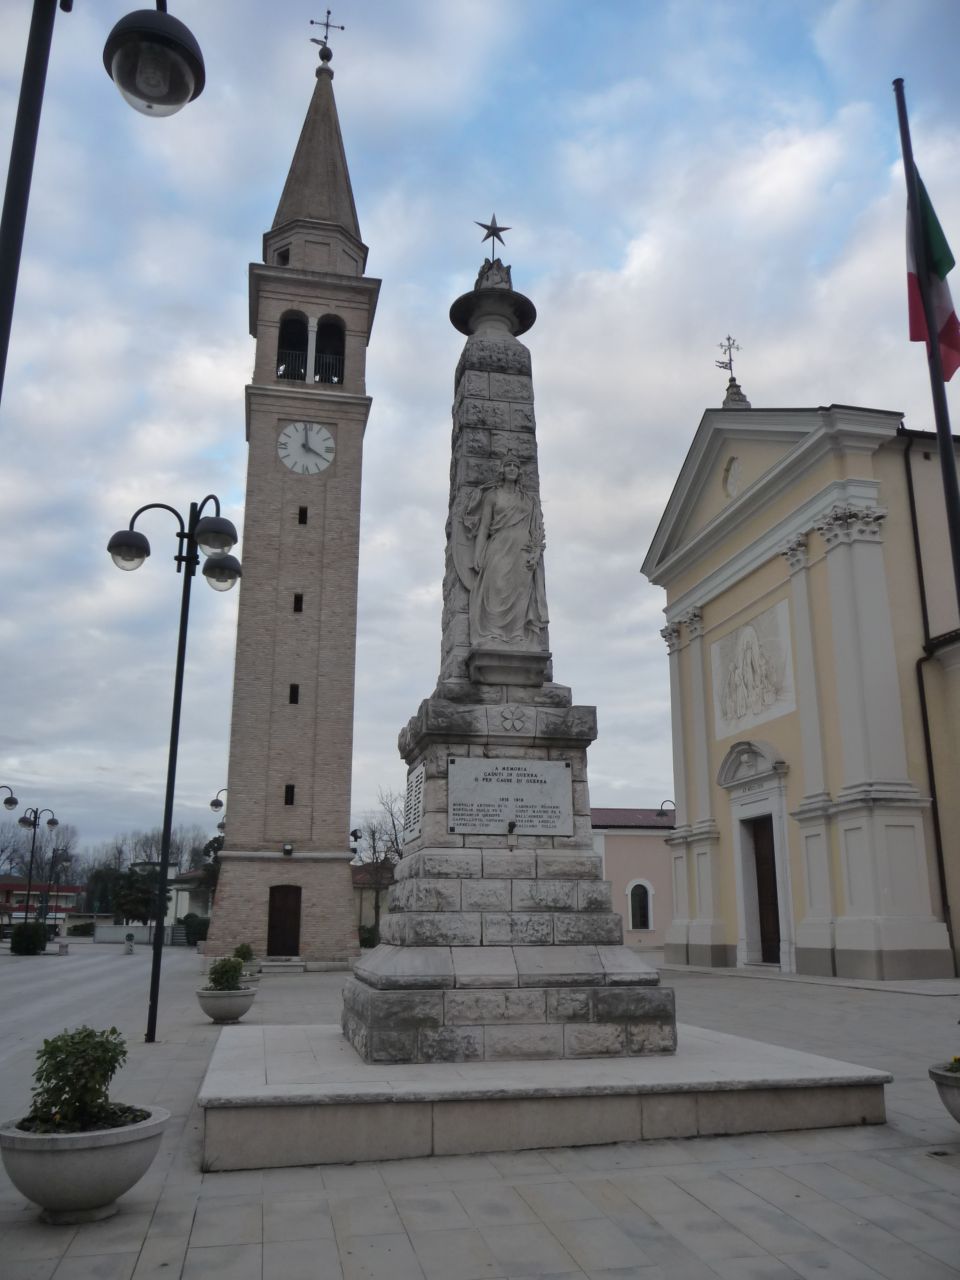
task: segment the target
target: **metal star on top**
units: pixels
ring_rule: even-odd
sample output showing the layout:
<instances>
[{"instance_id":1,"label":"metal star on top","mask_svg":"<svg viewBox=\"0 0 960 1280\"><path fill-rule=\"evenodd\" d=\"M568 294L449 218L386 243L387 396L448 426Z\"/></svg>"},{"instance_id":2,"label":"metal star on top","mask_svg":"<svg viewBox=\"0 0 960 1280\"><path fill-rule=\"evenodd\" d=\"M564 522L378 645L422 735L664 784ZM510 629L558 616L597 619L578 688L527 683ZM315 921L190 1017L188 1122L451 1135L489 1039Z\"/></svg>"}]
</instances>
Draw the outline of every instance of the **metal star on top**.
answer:
<instances>
[{"instance_id":1,"label":"metal star on top","mask_svg":"<svg viewBox=\"0 0 960 1280\"><path fill-rule=\"evenodd\" d=\"M497 224L495 213L492 214L490 222L486 224L475 220L475 224L484 229L486 233L483 238L482 243L489 239L505 244L501 232L510 231L511 227L501 226ZM491 245L491 258L493 250L494 245Z\"/></svg>"}]
</instances>

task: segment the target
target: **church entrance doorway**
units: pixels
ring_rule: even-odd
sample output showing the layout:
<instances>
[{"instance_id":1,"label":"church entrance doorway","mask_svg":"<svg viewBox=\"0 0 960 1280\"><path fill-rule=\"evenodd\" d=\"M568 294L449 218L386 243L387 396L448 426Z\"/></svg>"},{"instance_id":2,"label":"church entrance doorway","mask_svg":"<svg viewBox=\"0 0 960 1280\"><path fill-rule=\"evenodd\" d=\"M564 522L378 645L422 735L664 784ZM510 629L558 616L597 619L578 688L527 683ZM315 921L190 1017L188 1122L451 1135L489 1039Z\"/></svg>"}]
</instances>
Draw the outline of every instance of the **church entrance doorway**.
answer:
<instances>
[{"instance_id":1,"label":"church entrance doorway","mask_svg":"<svg viewBox=\"0 0 960 1280\"><path fill-rule=\"evenodd\" d=\"M268 956L295 956L299 955L301 906L301 887L296 885L275 885L270 887L269 896L267 949Z\"/></svg>"},{"instance_id":2,"label":"church entrance doorway","mask_svg":"<svg viewBox=\"0 0 960 1280\"><path fill-rule=\"evenodd\" d=\"M761 958L763 963L780 964L780 918L777 885L773 822L771 815L765 815L750 821L756 876Z\"/></svg>"}]
</instances>

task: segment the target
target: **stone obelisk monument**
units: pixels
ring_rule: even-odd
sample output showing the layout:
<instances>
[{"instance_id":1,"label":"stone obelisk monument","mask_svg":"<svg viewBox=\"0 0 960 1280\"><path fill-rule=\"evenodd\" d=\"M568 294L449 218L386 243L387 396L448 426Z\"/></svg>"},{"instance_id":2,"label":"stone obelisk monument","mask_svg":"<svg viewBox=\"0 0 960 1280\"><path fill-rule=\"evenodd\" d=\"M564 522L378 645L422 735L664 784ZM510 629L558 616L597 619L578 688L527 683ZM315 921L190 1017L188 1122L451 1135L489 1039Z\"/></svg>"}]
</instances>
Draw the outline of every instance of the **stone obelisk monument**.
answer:
<instances>
[{"instance_id":1,"label":"stone obelisk monument","mask_svg":"<svg viewBox=\"0 0 960 1280\"><path fill-rule=\"evenodd\" d=\"M512 288L510 267L491 257L481 268L474 290L452 304L450 321L468 337L455 374L450 502L447 525L440 679L401 734L398 748L409 766L404 849L378 947L360 959L344 991L343 1031L367 1062L420 1062L584 1057L671 1052L677 1047L673 994L622 940L622 924L592 845L586 751L597 735L595 707L573 705L570 689L553 682L543 564L545 541L541 511L530 353L518 339L537 319L533 303ZM494 217L486 238L501 239Z\"/></svg>"}]
</instances>

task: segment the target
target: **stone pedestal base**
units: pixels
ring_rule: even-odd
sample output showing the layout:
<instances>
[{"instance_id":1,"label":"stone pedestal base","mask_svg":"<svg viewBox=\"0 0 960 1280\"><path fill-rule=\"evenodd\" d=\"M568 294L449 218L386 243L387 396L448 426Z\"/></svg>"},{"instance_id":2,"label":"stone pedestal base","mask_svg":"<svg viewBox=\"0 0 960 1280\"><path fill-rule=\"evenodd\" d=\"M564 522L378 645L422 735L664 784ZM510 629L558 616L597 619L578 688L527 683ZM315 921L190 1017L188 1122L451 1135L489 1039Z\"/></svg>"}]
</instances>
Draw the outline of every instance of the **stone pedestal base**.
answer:
<instances>
[{"instance_id":1,"label":"stone pedestal base","mask_svg":"<svg viewBox=\"0 0 960 1280\"><path fill-rule=\"evenodd\" d=\"M600 879L600 858L594 854L555 851L466 849L455 851L423 851L401 861L381 934L387 940L358 962L344 992L343 1031L366 1062L449 1062L625 1056L676 1051L674 991L660 986L658 974L622 942L622 919L611 910L609 884Z\"/></svg>"}]
</instances>

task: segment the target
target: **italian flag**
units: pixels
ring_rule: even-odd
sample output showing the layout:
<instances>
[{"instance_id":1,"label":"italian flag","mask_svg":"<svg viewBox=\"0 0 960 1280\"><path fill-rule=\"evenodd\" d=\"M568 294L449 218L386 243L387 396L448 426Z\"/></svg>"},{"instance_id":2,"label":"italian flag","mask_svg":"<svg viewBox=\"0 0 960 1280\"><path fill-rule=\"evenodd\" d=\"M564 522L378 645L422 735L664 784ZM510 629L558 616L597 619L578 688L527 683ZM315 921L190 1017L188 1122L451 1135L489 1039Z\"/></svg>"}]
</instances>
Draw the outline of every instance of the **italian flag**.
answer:
<instances>
[{"instance_id":1,"label":"italian flag","mask_svg":"<svg viewBox=\"0 0 960 1280\"><path fill-rule=\"evenodd\" d=\"M917 174L920 208L921 228L928 268L926 286L936 323L944 381L949 381L960 365L960 323L953 305L946 279L955 261L923 184ZM908 210L907 239L909 325L909 340L929 342L915 257L912 220Z\"/></svg>"}]
</instances>

